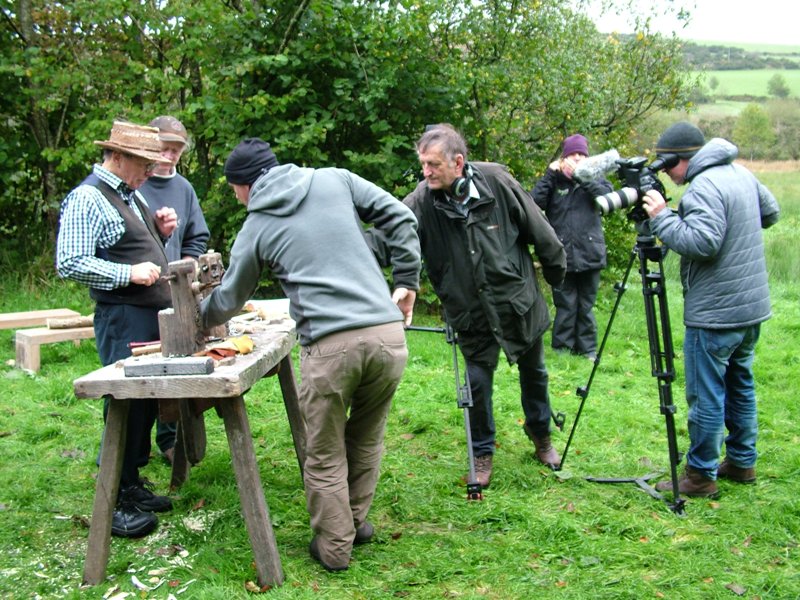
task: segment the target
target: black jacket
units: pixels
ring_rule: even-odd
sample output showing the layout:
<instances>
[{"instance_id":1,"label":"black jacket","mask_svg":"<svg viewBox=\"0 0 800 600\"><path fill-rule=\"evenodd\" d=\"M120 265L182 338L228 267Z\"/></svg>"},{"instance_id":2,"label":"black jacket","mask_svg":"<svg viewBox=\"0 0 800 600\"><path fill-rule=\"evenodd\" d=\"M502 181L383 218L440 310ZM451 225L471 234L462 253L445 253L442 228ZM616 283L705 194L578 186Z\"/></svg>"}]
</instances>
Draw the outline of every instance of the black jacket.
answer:
<instances>
[{"instance_id":1,"label":"black jacket","mask_svg":"<svg viewBox=\"0 0 800 600\"><path fill-rule=\"evenodd\" d=\"M568 272L577 272L601 269L606 266L606 248L600 215L595 206L594 197L613 191L611 184L604 179L580 184L568 178L561 172L548 168L546 172L539 180L531 193L536 203L544 212L565 248Z\"/></svg>"},{"instance_id":2,"label":"black jacket","mask_svg":"<svg viewBox=\"0 0 800 600\"><path fill-rule=\"evenodd\" d=\"M566 265L564 250L553 229L529 195L501 164L490 163L470 163L479 198L472 199L468 216L462 215L441 191L432 191L424 180L403 201L416 215L423 259L431 282L444 308L448 322L459 333L461 349L472 360L497 361L491 355L492 339L498 343L512 364L545 332L550 322L547 305L538 285L529 245L533 246L547 283L557 286L563 281Z\"/></svg>"}]
</instances>

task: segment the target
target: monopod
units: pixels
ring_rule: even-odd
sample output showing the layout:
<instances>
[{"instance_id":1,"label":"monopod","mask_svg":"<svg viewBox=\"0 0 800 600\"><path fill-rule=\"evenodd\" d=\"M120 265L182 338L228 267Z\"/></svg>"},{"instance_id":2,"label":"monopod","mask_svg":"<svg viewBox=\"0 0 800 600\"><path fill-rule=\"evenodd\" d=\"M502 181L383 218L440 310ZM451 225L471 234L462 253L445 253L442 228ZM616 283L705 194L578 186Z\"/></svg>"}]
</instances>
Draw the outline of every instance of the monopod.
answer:
<instances>
[{"instance_id":1,"label":"monopod","mask_svg":"<svg viewBox=\"0 0 800 600\"><path fill-rule=\"evenodd\" d=\"M406 330L439 333L445 334L446 342L452 346L453 365L455 380L457 406L463 410L469 471L467 481L467 500L483 500L482 488L476 477L474 454L472 444L469 410L473 405L468 370L465 364L464 373L464 382L462 386L459 372L458 345L457 332L447 323L444 328L434 327L407 326Z\"/></svg>"}]
</instances>

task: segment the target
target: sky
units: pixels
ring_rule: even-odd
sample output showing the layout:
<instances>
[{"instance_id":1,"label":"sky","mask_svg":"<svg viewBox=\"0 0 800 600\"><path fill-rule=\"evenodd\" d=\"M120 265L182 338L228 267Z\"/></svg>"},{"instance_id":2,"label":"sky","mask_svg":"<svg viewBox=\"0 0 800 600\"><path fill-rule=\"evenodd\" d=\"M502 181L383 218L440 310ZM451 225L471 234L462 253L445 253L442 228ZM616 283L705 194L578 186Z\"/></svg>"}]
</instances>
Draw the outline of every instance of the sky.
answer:
<instances>
[{"instance_id":1,"label":"sky","mask_svg":"<svg viewBox=\"0 0 800 600\"><path fill-rule=\"evenodd\" d=\"M800 45L800 21L797 17L800 6L796 0L658 0L661 5L672 4L686 7L691 15L690 24L685 28L681 28L681 24L676 18L662 18L652 21L653 28L660 33L669 35L674 31L679 38L689 40L748 43L760 43L776 45ZM594 20L598 30L604 32L630 33L630 26L626 26L624 18L613 16Z\"/></svg>"}]
</instances>

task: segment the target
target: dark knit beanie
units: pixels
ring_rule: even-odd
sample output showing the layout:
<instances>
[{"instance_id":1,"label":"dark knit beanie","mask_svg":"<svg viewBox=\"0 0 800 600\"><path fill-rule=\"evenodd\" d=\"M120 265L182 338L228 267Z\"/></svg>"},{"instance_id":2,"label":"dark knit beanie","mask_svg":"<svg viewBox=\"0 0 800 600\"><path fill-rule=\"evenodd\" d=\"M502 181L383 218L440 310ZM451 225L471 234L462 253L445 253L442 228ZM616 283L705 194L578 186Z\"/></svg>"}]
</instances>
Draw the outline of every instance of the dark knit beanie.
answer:
<instances>
[{"instance_id":1,"label":"dark knit beanie","mask_svg":"<svg viewBox=\"0 0 800 600\"><path fill-rule=\"evenodd\" d=\"M686 121L682 121L670 126L661 136L658 141L654 150L657 155L671 154L675 154L682 158L690 158L696 154L703 146L705 142L704 136L701 130L694 125Z\"/></svg>"},{"instance_id":2,"label":"dark knit beanie","mask_svg":"<svg viewBox=\"0 0 800 600\"><path fill-rule=\"evenodd\" d=\"M257 138L248 138L239 143L231 153L225 163L224 170L227 181L231 184L250 185L256 181L260 176L279 164L278 160L267 142Z\"/></svg>"},{"instance_id":3,"label":"dark knit beanie","mask_svg":"<svg viewBox=\"0 0 800 600\"><path fill-rule=\"evenodd\" d=\"M579 153L585 156L589 156L588 149L588 143L585 137L580 134L575 134L566 138L563 143L562 158L563 158L575 153Z\"/></svg>"}]
</instances>

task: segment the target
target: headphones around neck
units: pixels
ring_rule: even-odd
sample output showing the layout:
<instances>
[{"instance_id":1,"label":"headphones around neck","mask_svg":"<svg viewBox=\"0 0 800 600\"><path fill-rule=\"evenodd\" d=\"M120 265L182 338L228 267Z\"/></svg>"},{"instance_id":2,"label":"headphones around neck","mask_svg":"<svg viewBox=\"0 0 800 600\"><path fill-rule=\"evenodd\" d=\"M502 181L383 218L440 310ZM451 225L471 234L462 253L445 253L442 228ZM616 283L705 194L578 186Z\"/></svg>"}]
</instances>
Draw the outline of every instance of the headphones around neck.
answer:
<instances>
[{"instance_id":1,"label":"headphones around neck","mask_svg":"<svg viewBox=\"0 0 800 600\"><path fill-rule=\"evenodd\" d=\"M470 186L472 171L471 167L465 161L462 171L462 176L455 178L450 187L450 195L460 201L462 201L466 199L470 192Z\"/></svg>"}]
</instances>

